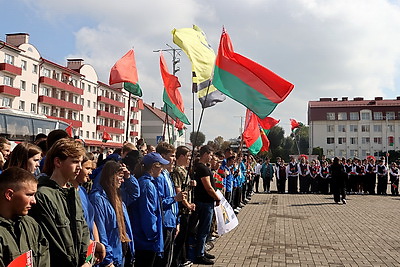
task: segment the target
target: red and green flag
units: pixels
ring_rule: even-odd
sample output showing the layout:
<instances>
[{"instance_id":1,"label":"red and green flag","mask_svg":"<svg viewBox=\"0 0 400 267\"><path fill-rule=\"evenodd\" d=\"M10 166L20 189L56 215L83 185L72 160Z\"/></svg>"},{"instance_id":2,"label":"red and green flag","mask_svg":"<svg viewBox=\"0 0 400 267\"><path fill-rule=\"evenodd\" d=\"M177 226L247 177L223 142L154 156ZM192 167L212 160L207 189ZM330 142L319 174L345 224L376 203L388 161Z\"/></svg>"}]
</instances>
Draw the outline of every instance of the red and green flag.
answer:
<instances>
[{"instance_id":1,"label":"red and green flag","mask_svg":"<svg viewBox=\"0 0 400 267\"><path fill-rule=\"evenodd\" d=\"M190 125L190 123L186 116L184 112L184 105L182 97L178 89L181 85L177 77L169 73L164 57L162 53L160 53L160 70L164 85L163 99L164 103L170 108L165 110L170 115L170 111L183 123Z\"/></svg>"},{"instance_id":2,"label":"red and green flag","mask_svg":"<svg viewBox=\"0 0 400 267\"><path fill-rule=\"evenodd\" d=\"M297 128L300 128L302 125L303 124L299 122L294 119L290 119L291 127L291 131L293 131Z\"/></svg>"},{"instance_id":3,"label":"red and green flag","mask_svg":"<svg viewBox=\"0 0 400 267\"><path fill-rule=\"evenodd\" d=\"M32 250L30 250L25 253L24 253L13 260L7 267L32 267L33 265L33 263Z\"/></svg>"},{"instance_id":4,"label":"red and green flag","mask_svg":"<svg viewBox=\"0 0 400 267\"><path fill-rule=\"evenodd\" d=\"M136 66L135 57L133 49L131 49L119 60L115 64L111 69L110 73L109 82L110 85L121 83L123 83L123 88L134 95L141 97L142 95L142 91L139 85L138 80L138 75Z\"/></svg>"},{"instance_id":5,"label":"red and green flag","mask_svg":"<svg viewBox=\"0 0 400 267\"><path fill-rule=\"evenodd\" d=\"M234 52L232 43L228 34L223 30L220 41L219 48L214 70L214 74L212 82L215 87L220 91L235 100L239 102L255 113L258 117L263 118L267 117L275 108L280 103L288 96L293 89L294 85L261 65L241 55Z\"/></svg>"},{"instance_id":6,"label":"red and green flag","mask_svg":"<svg viewBox=\"0 0 400 267\"><path fill-rule=\"evenodd\" d=\"M104 129L103 133L103 137L102 135L103 142L107 142L108 140L112 140L112 139L109 133L107 133Z\"/></svg>"}]
</instances>

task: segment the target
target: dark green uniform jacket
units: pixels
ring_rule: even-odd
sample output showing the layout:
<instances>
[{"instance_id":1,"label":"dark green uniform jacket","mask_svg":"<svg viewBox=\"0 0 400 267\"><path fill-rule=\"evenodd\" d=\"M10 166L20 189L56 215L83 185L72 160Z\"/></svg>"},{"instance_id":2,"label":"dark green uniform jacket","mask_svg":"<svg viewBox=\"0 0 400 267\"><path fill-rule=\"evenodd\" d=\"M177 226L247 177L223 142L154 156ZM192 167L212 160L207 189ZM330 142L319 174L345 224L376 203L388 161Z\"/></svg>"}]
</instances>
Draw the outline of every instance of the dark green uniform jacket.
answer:
<instances>
[{"instance_id":1,"label":"dark green uniform jacket","mask_svg":"<svg viewBox=\"0 0 400 267\"><path fill-rule=\"evenodd\" d=\"M36 219L49 242L50 248L50 258L51 266L62 267L75 267L80 266L84 263L88 245L89 245L89 232L88 227L84 218L80 199L78 194L74 187L68 188L62 188L54 181L45 176L40 178L38 188L36 195L36 204L32 209L31 215Z\"/></svg>"},{"instance_id":2,"label":"dark green uniform jacket","mask_svg":"<svg viewBox=\"0 0 400 267\"><path fill-rule=\"evenodd\" d=\"M41 230L35 220L27 215L19 218L16 220L8 220L0 217L0 267L5 267L13 260L22 254L32 249L33 261L33 266L38 267L49 267L50 265L49 250L48 243Z\"/></svg>"}]
</instances>

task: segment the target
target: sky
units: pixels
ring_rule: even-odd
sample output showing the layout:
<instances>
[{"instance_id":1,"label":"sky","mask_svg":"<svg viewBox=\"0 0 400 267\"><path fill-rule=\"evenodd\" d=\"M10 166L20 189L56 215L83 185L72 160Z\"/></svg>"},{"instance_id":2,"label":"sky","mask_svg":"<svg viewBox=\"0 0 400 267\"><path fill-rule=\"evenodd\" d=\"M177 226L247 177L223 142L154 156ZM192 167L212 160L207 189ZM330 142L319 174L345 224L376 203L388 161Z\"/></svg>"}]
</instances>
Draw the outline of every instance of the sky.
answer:
<instances>
[{"instance_id":1,"label":"sky","mask_svg":"<svg viewBox=\"0 0 400 267\"><path fill-rule=\"evenodd\" d=\"M190 28L194 24L203 29L212 48L217 52L223 26L231 37L235 52L252 59L294 84L295 88L285 101L278 105L270 116L280 120L279 126L283 127L287 136L291 133L289 119L293 118L307 125L307 113L308 101L316 101L323 97L342 97L371 99L378 95L390 100L400 95L400 0L246 0L201 0L151 0L143 1L121 0L71 0L67 1L53 0L0 0L0 15L2 19L0 26L0 40L5 40L5 34L23 32L30 34L30 43L36 47L44 58L65 66L67 58L82 58L86 64L92 65L97 72L100 81L108 83L110 67L130 49L134 47L139 79L145 102L161 108L163 87L159 69L159 54L153 50L168 49L168 45L178 48L172 41L171 29ZM224 102L205 109L200 129L209 141L220 135L226 140L240 136L246 108L228 97ZM193 122L193 106L195 115L194 125L197 130L201 109L197 96L193 104L191 89L191 65L186 55L182 52L180 58L178 77L182 85L180 89L184 101L186 116ZM165 52L165 57L172 73L172 56ZM188 132L192 132L192 126L188 126Z\"/></svg>"}]
</instances>

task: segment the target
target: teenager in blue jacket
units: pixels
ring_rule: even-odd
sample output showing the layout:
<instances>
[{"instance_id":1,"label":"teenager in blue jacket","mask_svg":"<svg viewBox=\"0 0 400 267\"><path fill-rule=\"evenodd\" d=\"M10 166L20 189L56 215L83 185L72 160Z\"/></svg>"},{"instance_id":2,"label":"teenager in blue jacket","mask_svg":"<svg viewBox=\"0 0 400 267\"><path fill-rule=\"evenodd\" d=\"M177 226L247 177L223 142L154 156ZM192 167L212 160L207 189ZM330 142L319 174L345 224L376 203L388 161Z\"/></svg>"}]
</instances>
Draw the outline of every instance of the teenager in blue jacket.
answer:
<instances>
[{"instance_id":1,"label":"teenager in blue jacket","mask_svg":"<svg viewBox=\"0 0 400 267\"><path fill-rule=\"evenodd\" d=\"M114 267L124 266L125 262L129 263L133 261L134 249L132 232L130 220L121 196L119 192L120 187L125 178L129 178L130 174L126 167L115 161L108 161L103 168L99 182L99 186L91 192L90 197L95 210L95 222L98 229L100 241L106 248L106 256L99 266L116 266Z\"/></svg>"},{"instance_id":2,"label":"teenager in blue jacket","mask_svg":"<svg viewBox=\"0 0 400 267\"><path fill-rule=\"evenodd\" d=\"M168 160L163 159L159 153L152 152L145 155L135 171L135 175L138 179L140 190L140 196L134 203L130 214L132 222L132 227L134 235L135 249L136 249L135 266L144 266L149 267L153 266L157 255L162 255L163 251L163 229L161 199L154 180L160 175L164 165L170 164Z\"/></svg>"}]
</instances>

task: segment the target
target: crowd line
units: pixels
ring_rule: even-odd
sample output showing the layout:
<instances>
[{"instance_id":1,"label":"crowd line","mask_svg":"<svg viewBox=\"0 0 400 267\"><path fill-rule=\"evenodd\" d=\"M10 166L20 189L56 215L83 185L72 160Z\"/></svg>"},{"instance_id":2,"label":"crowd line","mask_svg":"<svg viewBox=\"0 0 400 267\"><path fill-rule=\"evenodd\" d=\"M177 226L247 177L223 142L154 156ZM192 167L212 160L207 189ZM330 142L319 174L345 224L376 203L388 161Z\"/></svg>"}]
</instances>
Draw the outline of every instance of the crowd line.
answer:
<instances>
[{"instance_id":1,"label":"crowd line","mask_svg":"<svg viewBox=\"0 0 400 267\"><path fill-rule=\"evenodd\" d=\"M54 130L47 135L38 135L34 143L21 142L11 152L11 142L0 136L0 266L7 266L19 256L29 251L33 260L33 266L58 266L62 267L89 266L190 266L194 264L213 265L215 257L210 253L212 242L218 237L213 207L220 205L218 189L238 214L254 194L260 192L260 179L265 193L270 193L272 180L276 180L278 193L333 193L335 202L346 204L346 194L385 194L389 175L393 194L398 196L399 170L394 162L389 169L381 158L376 165L373 157L366 161L334 158L332 163L325 159L308 161L304 155L299 162L293 156L288 164L278 157L273 165L269 159L259 159L228 148L224 151L213 151L210 146L204 145L194 153L186 146L175 147L163 141L155 147L147 145L142 138L135 144L127 142L120 148L115 150L88 152L79 141L70 138L64 130ZM87 250L94 243L94 262Z\"/></svg>"}]
</instances>

